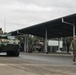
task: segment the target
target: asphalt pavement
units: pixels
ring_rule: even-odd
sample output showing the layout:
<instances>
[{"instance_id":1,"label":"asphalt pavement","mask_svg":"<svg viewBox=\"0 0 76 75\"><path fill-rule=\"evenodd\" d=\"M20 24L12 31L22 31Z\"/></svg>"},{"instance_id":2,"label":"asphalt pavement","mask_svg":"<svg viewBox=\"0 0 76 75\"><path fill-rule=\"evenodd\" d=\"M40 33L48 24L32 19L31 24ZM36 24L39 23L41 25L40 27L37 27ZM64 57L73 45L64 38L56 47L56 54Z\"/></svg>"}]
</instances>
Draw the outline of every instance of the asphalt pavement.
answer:
<instances>
[{"instance_id":1,"label":"asphalt pavement","mask_svg":"<svg viewBox=\"0 0 76 75\"><path fill-rule=\"evenodd\" d=\"M5 54L7 53L1 53L0 56L0 75L76 75L76 65L73 65L72 60L72 55L70 54L52 54L38 53L29 53L21 52L19 57L9 57Z\"/></svg>"},{"instance_id":2,"label":"asphalt pavement","mask_svg":"<svg viewBox=\"0 0 76 75\"><path fill-rule=\"evenodd\" d=\"M33 61L38 61L34 63L40 62L39 63L53 64L57 64L68 65L72 65L72 55L70 54L53 54L49 53L51 54L39 53L24 53L20 56L24 59L27 59Z\"/></svg>"}]
</instances>

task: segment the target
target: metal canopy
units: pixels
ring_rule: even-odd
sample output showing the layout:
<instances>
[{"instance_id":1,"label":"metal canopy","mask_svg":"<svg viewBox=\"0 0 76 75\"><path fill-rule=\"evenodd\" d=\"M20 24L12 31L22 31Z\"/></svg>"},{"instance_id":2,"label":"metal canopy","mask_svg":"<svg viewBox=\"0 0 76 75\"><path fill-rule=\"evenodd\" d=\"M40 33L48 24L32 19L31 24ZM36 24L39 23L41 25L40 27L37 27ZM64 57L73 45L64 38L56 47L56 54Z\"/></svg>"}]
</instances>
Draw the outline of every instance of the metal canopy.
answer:
<instances>
[{"instance_id":1,"label":"metal canopy","mask_svg":"<svg viewBox=\"0 0 76 75\"><path fill-rule=\"evenodd\" d=\"M24 28L16 31L10 32L12 35L18 35L17 31L19 31L20 33L23 33L23 34L32 34L33 35L39 36L45 38L45 32L47 28L47 37L49 39L49 38L56 38L56 37L67 37L67 36L73 36L73 26L68 24L62 23L62 18L64 19L64 21L69 22L69 23L76 23L76 14L72 14L73 15L65 16L65 17L62 17L54 20L49 21L39 24L30 27ZM76 25L76 24L75 25ZM76 26L75 27L76 27Z\"/></svg>"}]
</instances>

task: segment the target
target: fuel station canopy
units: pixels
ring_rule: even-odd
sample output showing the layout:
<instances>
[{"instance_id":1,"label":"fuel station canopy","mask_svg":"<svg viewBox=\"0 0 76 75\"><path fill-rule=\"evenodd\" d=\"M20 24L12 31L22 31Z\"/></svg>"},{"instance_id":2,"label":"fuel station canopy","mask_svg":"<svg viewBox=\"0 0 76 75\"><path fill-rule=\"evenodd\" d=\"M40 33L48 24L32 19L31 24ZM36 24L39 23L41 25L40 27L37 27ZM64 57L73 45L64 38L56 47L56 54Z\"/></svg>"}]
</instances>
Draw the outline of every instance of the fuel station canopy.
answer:
<instances>
[{"instance_id":1,"label":"fuel station canopy","mask_svg":"<svg viewBox=\"0 0 76 75\"><path fill-rule=\"evenodd\" d=\"M18 35L18 32L22 33L22 34L32 34L33 35L39 36L45 38L45 33L47 29L47 38L56 38L56 37L67 37L67 36L73 36L73 32L75 32L76 33L75 31L75 28L76 28L76 14L68 15L69 16L62 17L54 20L55 20L47 21L48 22L40 23L40 24L37 24L29 27L18 30L16 30L16 31L10 32L12 35ZM74 31L73 31L73 28L74 28ZM74 24L75 26L73 27ZM74 28L75 27L75 28Z\"/></svg>"}]
</instances>

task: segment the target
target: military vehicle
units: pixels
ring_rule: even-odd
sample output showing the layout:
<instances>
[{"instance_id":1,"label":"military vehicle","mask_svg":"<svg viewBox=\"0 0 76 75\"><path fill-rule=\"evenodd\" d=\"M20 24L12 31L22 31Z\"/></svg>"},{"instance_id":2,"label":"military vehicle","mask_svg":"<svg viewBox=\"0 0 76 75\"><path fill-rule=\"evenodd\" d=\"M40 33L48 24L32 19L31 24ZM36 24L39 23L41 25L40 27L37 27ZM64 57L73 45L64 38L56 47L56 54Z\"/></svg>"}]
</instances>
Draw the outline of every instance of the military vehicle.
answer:
<instances>
[{"instance_id":1,"label":"military vehicle","mask_svg":"<svg viewBox=\"0 0 76 75\"><path fill-rule=\"evenodd\" d=\"M8 34L0 34L0 52L6 52L8 56L19 56L19 40L14 37L16 36L12 36Z\"/></svg>"},{"instance_id":2,"label":"military vehicle","mask_svg":"<svg viewBox=\"0 0 76 75\"><path fill-rule=\"evenodd\" d=\"M39 52L43 50L44 44L42 41L37 41L35 45L33 47L34 52L36 50Z\"/></svg>"}]
</instances>

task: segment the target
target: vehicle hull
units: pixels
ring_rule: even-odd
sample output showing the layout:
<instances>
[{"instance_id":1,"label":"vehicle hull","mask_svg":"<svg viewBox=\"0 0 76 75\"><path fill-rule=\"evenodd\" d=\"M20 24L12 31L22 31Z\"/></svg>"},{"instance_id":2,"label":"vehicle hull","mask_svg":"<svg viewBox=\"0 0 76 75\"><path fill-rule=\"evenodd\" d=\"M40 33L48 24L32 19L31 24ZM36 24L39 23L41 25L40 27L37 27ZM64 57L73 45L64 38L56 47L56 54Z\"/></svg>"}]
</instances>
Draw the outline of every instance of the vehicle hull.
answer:
<instances>
[{"instance_id":1,"label":"vehicle hull","mask_svg":"<svg viewBox=\"0 0 76 75\"><path fill-rule=\"evenodd\" d=\"M19 45L15 44L1 44L0 47L0 52L4 52L13 51L18 51L19 49Z\"/></svg>"}]
</instances>

